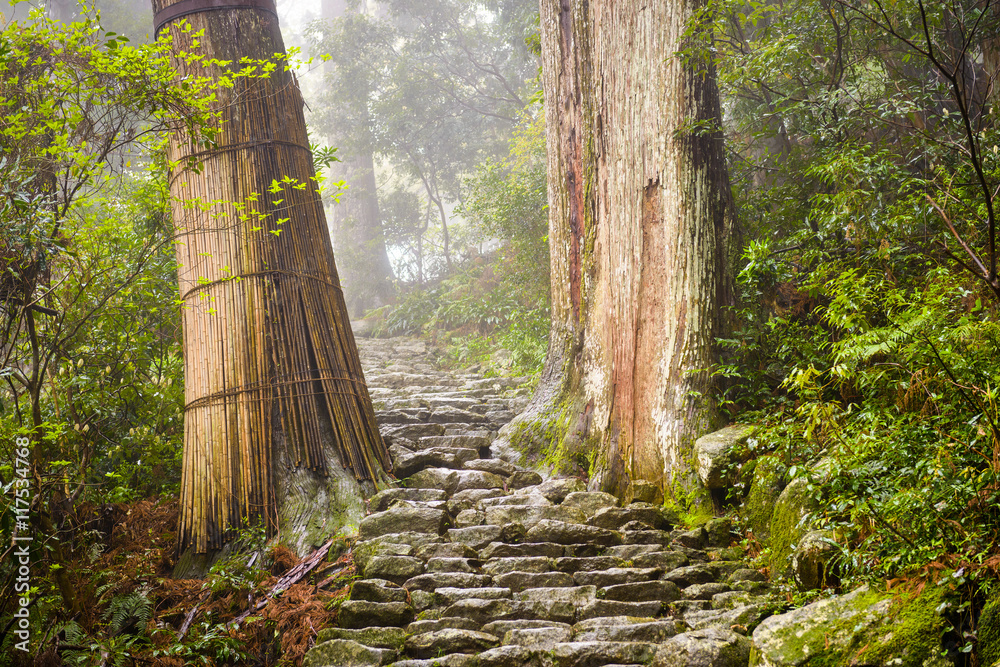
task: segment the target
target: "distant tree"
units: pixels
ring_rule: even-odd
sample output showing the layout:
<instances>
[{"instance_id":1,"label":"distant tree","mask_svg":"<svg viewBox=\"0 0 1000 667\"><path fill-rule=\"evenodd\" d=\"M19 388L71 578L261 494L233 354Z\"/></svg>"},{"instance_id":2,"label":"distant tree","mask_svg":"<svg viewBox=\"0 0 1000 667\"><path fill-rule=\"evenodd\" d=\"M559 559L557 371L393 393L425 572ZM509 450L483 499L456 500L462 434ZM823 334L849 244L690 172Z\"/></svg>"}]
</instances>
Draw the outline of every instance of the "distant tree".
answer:
<instances>
[{"instance_id":1,"label":"distant tree","mask_svg":"<svg viewBox=\"0 0 1000 667\"><path fill-rule=\"evenodd\" d=\"M313 30L314 50L328 53L337 65L326 87L325 109L318 114L318 126L332 133L345 126L356 129L338 134L345 139L341 149L348 154L364 148L374 152L386 182L379 187L382 199L390 198L389 190L407 190L418 194L421 201L418 210L398 219L418 218L427 224L406 224L415 238L403 248L412 251L419 247L420 267L411 272L422 277L449 271L455 256L451 227L452 209L464 202L463 180L484 158L503 156L518 114L525 106L536 67L524 42L534 28L535 5L529 0L434 0L430 2L394 0L378 3L379 11L370 15L354 14ZM441 267L428 260L430 244L435 244Z\"/></svg>"},{"instance_id":2,"label":"distant tree","mask_svg":"<svg viewBox=\"0 0 1000 667\"><path fill-rule=\"evenodd\" d=\"M556 460L589 462L595 484L621 496L634 480L650 480L682 499L692 485L692 448L694 440L717 423L711 368L715 360L715 339L724 329L723 307L731 303L728 254L735 224L719 123L720 109L711 61L685 36L697 5L668 0L638 4L597 0L587 3L541 2L543 77L548 144L549 234L552 276L552 323L547 364L531 407L505 431L517 445Z\"/></svg>"}]
</instances>

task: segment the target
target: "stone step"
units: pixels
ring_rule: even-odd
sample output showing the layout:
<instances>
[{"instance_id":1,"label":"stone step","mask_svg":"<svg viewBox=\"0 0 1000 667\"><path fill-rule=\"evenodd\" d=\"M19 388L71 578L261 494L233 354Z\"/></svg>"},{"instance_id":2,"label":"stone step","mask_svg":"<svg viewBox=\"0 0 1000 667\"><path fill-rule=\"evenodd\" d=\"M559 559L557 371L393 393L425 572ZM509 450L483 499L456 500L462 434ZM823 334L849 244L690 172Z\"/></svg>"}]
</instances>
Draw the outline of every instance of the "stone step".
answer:
<instances>
[{"instance_id":1,"label":"stone step","mask_svg":"<svg viewBox=\"0 0 1000 667\"><path fill-rule=\"evenodd\" d=\"M380 492L369 500L370 515L362 519L353 552L359 578L339 610L340 627L323 630L306 659L307 667L335 665L418 667L624 667L716 664L725 651L727 667L747 667L749 641L729 629L753 628L769 611L759 594L770 587L763 575L739 562L728 521L710 522L708 530L680 528L677 516L648 501L623 505L610 494L588 491L582 479L543 480L538 473L490 456L495 432L527 404L531 391L517 388L526 379L484 378L475 373L451 373L435 367L437 352L420 340L407 339L364 339L359 345L371 395L378 404L377 418L402 486ZM655 489L636 495L636 499L655 500Z\"/></svg>"}]
</instances>

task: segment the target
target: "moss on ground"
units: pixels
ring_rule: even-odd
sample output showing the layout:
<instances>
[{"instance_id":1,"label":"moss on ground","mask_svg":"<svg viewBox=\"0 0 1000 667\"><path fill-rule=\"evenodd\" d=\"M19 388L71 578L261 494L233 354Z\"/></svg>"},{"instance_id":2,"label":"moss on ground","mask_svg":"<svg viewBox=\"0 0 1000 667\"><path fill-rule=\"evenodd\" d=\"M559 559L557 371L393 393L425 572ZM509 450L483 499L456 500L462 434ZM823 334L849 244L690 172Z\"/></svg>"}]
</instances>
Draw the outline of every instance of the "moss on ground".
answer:
<instances>
[{"instance_id":1,"label":"moss on ground","mask_svg":"<svg viewBox=\"0 0 1000 667\"><path fill-rule=\"evenodd\" d=\"M987 667L991 667L1000 660L1000 598L986 604L980 615L977 632L979 649L979 664Z\"/></svg>"}]
</instances>

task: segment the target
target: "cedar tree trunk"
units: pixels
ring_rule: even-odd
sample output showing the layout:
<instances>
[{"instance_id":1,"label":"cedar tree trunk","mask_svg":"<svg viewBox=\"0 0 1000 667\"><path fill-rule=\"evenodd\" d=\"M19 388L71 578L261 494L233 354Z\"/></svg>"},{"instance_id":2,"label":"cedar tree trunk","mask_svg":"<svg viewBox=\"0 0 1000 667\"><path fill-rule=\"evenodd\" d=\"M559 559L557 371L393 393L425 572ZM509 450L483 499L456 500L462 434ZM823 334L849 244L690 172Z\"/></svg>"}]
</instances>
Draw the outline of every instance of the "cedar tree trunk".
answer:
<instances>
[{"instance_id":1,"label":"cedar tree trunk","mask_svg":"<svg viewBox=\"0 0 1000 667\"><path fill-rule=\"evenodd\" d=\"M712 65L703 58L682 59L683 36L698 0L652 0L643 3L606 0L541 0L542 63L547 130L552 298L552 320L548 358L542 380L529 409L503 431L499 449L566 472L588 467L592 486L626 497L634 480L655 482L668 496L693 489L691 460L693 440L716 425L711 372L715 343L723 328L722 306L730 304L732 290L727 258L734 220L719 121L719 103Z\"/></svg>"}]
</instances>

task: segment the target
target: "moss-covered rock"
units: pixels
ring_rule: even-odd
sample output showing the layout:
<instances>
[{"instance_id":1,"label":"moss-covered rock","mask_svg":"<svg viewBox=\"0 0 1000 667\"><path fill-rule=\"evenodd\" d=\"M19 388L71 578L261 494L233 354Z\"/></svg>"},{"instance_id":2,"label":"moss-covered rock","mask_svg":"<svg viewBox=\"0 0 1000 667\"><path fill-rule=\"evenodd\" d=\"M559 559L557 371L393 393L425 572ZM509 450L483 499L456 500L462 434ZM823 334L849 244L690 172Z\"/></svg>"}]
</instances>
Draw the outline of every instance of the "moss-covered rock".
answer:
<instances>
[{"instance_id":1,"label":"moss-covered rock","mask_svg":"<svg viewBox=\"0 0 1000 667\"><path fill-rule=\"evenodd\" d=\"M797 478L787 485L775 503L771 518L768 539L763 542L770 547L770 565L772 576L789 574L791 570L790 559L798 543L811 528L807 517L818 509L818 504L806 478Z\"/></svg>"},{"instance_id":2,"label":"moss-covered rock","mask_svg":"<svg viewBox=\"0 0 1000 667\"><path fill-rule=\"evenodd\" d=\"M1000 598L988 603L981 612L978 624L978 648L979 664L991 666L1000 660Z\"/></svg>"},{"instance_id":3,"label":"moss-covered rock","mask_svg":"<svg viewBox=\"0 0 1000 667\"><path fill-rule=\"evenodd\" d=\"M698 438L694 445L694 466L700 480L705 487L711 489L720 489L730 486L737 471L737 464L745 460L746 442L757 430L756 425L731 425Z\"/></svg>"},{"instance_id":4,"label":"moss-covered rock","mask_svg":"<svg viewBox=\"0 0 1000 667\"><path fill-rule=\"evenodd\" d=\"M307 654L303 662L303 667L377 667L391 662L397 653L391 649L370 648L354 641L341 639L333 639L314 646Z\"/></svg>"},{"instance_id":5,"label":"moss-covered rock","mask_svg":"<svg viewBox=\"0 0 1000 667\"><path fill-rule=\"evenodd\" d=\"M787 468L776 456L766 456L755 460L754 472L749 492L742 508L755 537L762 542L766 542L770 535L770 525L775 504L785 486L785 477Z\"/></svg>"},{"instance_id":6,"label":"moss-covered rock","mask_svg":"<svg viewBox=\"0 0 1000 667\"><path fill-rule=\"evenodd\" d=\"M333 640L350 640L372 648L389 648L397 650L402 650L407 634L405 628L389 627L371 627L361 629L327 628L319 631L316 640L317 645Z\"/></svg>"},{"instance_id":7,"label":"moss-covered rock","mask_svg":"<svg viewBox=\"0 0 1000 667\"><path fill-rule=\"evenodd\" d=\"M883 667L924 667L928 664L937 664L946 623L936 612L942 593L938 587L928 587L915 599L898 599L886 594L872 591L865 587L843 596L822 600L793 611L765 619L754 632L750 665L762 667L837 667L854 664Z\"/></svg>"},{"instance_id":8,"label":"moss-covered rock","mask_svg":"<svg viewBox=\"0 0 1000 667\"><path fill-rule=\"evenodd\" d=\"M829 531L812 530L805 534L798 542L792 556L791 567L794 580L799 590L805 591L823 588L831 583L830 562L838 551L833 533Z\"/></svg>"}]
</instances>

